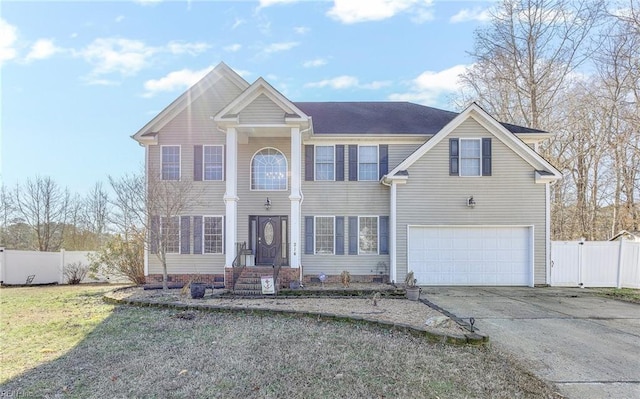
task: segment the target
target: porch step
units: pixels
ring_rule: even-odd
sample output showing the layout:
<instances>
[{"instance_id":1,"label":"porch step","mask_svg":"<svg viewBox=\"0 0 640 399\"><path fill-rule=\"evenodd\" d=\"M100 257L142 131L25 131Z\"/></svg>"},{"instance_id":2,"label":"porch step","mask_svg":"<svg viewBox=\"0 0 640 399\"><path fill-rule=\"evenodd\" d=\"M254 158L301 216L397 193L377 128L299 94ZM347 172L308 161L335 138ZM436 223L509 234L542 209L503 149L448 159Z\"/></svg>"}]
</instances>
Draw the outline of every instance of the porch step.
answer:
<instances>
[{"instance_id":1,"label":"porch step","mask_svg":"<svg viewBox=\"0 0 640 399\"><path fill-rule=\"evenodd\" d=\"M262 296L262 287L261 276L272 276L274 271L273 267L245 267L242 273L238 278L235 284L233 292L237 295L250 296ZM276 293L278 285L276 282Z\"/></svg>"}]
</instances>

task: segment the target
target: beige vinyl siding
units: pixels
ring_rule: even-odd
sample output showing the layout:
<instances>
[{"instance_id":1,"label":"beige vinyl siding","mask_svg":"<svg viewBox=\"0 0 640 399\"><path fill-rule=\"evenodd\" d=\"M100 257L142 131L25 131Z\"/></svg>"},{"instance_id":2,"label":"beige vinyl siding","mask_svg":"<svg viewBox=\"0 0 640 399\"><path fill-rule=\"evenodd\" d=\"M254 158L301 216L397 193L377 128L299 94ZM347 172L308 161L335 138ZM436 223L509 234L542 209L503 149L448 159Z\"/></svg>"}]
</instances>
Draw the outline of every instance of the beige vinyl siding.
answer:
<instances>
[{"instance_id":1,"label":"beige vinyl siding","mask_svg":"<svg viewBox=\"0 0 640 399\"><path fill-rule=\"evenodd\" d=\"M304 181L304 174L305 154L302 150L302 190L305 197L301 207L302 211L301 230L301 259L304 275L312 275L322 273L331 275L340 274L343 270L347 270L354 275L364 275L379 274L377 270L378 262L384 262L387 270L383 273L388 276L389 255L348 255L348 216L389 216L389 188L376 181L348 181L348 168L349 162L348 145L345 145L345 181ZM345 255L315 255L305 254L304 241L305 223L305 216L345 216Z\"/></svg>"},{"instance_id":2,"label":"beige vinyl siding","mask_svg":"<svg viewBox=\"0 0 640 399\"><path fill-rule=\"evenodd\" d=\"M403 161L410 155L418 149L422 144L390 144L388 148L389 148L388 156L389 162L389 166L388 170L391 171L399 164Z\"/></svg>"},{"instance_id":3,"label":"beige vinyl siding","mask_svg":"<svg viewBox=\"0 0 640 399\"><path fill-rule=\"evenodd\" d=\"M239 115L240 124L283 124L285 112L281 108L265 95L261 94L251 103L242 110Z\"/></svg>"},{"instance_id":4,"label":"beige vinyl siding","mask_svg":"<svg viewBox=\"0 0 640 399\"><path fill-rule=\"evenodd\" d=\"M546 284L545 225L545 185L534 183L534 169L473 119L468 119L409 168L409 179L406 185L399 185L397 191L397 275L398 281L403 281L407 270L407 225L513 225L534 226L534 259L535 267L534 280L535 284ZM492 176L474 177L449 176L449 138L481 138L492 137ZM474 209L467 207L465 201L472 194L477 204Z\"/></svg>"},{"instance_id":5,"label":"beige vinyl siding","mask_svg":"<svg viewBox=\"0 0 640 399\"><path fill-rule=\"evenodd\" d=\"M193 181L194 145L224 145L226 141L225 133L218 130L210 117L214 115L241 92L239 88L224 77L216 83L215 88L207 91L160 130L158 137L158 145L149 146L148 172L159 177L160 169L160 149L162 145L181 145L181 180L192 185L194 201L178 216L215 215L225 215L225 207L223 197L226 189L224 181ZM186 254L167 254L168 272L172 274L189 273L224 273L224 254L206 254L202 255ZM149 274L162 273L162 268L160 262L155 254L149 254ZM193 252L193 231L191 231L191 252ZM193 220L190 228L193 230Z\"/></svg>"}]
</instances>

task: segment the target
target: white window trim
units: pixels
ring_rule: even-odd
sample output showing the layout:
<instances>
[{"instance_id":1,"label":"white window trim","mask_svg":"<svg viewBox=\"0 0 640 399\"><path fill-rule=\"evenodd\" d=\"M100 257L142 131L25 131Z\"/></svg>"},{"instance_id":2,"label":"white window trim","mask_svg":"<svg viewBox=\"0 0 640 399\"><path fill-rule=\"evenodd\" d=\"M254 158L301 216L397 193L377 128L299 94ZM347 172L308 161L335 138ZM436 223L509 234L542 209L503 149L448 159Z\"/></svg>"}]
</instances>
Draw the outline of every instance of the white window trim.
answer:
<instances>
[{"instance_id":1,"label":"white window trim","mask_svg":"<svg viewBox=\"0 0 640 399\"><path fill-rule=\"evenodd\" d=\"M222 145L203 145L202 148L202 180L205 181L225 181L225 153L224 146ZM221 148L222 158L222 174L221 179L207 179L206 176L205 169L206 171L205 164L206 164L205 159L205 148L207 148L208 147L217 147Z\"/></svg>"},{"instance_id":2,"label":"white window trim","mask_svg":"<svg viewBox=\"0 0 640 399\"><path fill-rule=\"evenodd\" d=\"M164 238L163 231L163 219L172 218L177 218L178 220L178 251L176 252L170 252L166 251L167 243L164 243L165 250L165 254L182 254L182 250L181 231L181 217L179 216L172 216L168 217L164 216L160 216L159 219L159 231L160 237Z\"/></svg>"},{"instance_id":3,"label":"white window trim","mask_svg":"<svg viewBox=\"0 0 640 399\"><path fill-rule=\"evenodd\" d=\"M314 216L314 248L313 255L335 255L335 251L336 247L335 243L336 235L336 227L335 216L331 216L327 215L326 216L320 215L316 215L318 216ZM317 253L317 239L316 241L317 235L317 225L318 227L317 220L319 218L331 218L333 221L333 250L331 254L327 253Z\"/></svg>"},{"instance_id":4,"label":"white window trim","mask_svg":"<svg viewBox=\"0 0 640 399\"><path fill-rule=\"evenodd\" d=\"M335 145L315 145L314 148L314 181L336 181L336 152ZM318 158L317 153L318 147L331 147L333 150L333 179L328 179L318 180L317 178L318 174L317 167L317 160Z\"/></svg>"},{"instance_id":5,"label":"white window trim","mask_svg":"<svg viewBox=\"0 0 640 399\"><path fill-rule=\"evenodd\" d=\"M478 178L483 176L482 165L483 163L482 138L459 138L458 149L458 177ZM480 154L479 159L479 175L462 175L462 141L478 141L479 143Z\"/></svg>"},{"instance_id":6,"label":"white window trim","mask_svg":"<svg viewBox=\"0 0 640 399\"><path fill-rule=\"evenodd\" d=\"M163 181L181 181L182 164L182 160L181 145L177 144L175 145L161 145L160 148L160 180ZM179 166L178 175L178 179L176 180L164 180L163 177L163 148L165 148L166 147L178 147L179 149L179 157L178 168Z\"/></svg>"},{"instance_id":7,"label":"white window trim","mask_svg":"<svg viewBox=\"0 0 640 399\"><path fill-rule=\"evenodd\" d=\"M358 165L357 167L358 181L374 181L378 182L379 180L380 179L365 180L361 180L360 175L360 163L361 165L360 148L363 147L376 147L376 171L378 171L379 171L380 156L379 149L379 145L377 144L359 144L358 147ZM378 172L376 174L376 176L378 176Z\"/></svg>"},{"instance_id":8,"label":"white window trim","mask_svg":"<svg viewBox=\"0 0 640 399\"><path fill-rule=\"evenodd\" d=\"M381 254L380 253L380 225L379 216L377 215L362 215L358 216L358 232L357 230L358 236L358 255L372 255L372 256ZM376 218L377 220L377 229L376 233L377 243L377 249L376 253L361 253L360 246L360 227L361 218Z\"/></svg>"},{"instance_id":9,"label":"white window trim","mask_svg":"<svg viewBox=\"0 0 640 399\"><path fill-rule=\"evenodd\" d=\"M208 255L206 256L224 254L225 232L225 224L224 226L225 221L223 215L202 215L202 251L202 255ZM222 227L222 244L220 252L205 252L205 218L220 218Z\"/></svg>"},{"instance_id":10,"label":"white window trim","mask_svg":"<svg viewBox=\"0 0 640 399\"><path fill-rule=\"evenodd\" d=\"M263 147L256 151L251 158L249 167L250 171L249 176L249 190L259 192L279 192L288 191L289 189L288 182L289 184L289 172L290 174L289 168L288 161L287 157L284 152L274 147ZM256 155L262 151L268 149L272 149L282 154L285 160L285 169L286 173L285 182L285 189L256 189L252 188L253 174L253 162Z\"/></svg>"}]
</instances>

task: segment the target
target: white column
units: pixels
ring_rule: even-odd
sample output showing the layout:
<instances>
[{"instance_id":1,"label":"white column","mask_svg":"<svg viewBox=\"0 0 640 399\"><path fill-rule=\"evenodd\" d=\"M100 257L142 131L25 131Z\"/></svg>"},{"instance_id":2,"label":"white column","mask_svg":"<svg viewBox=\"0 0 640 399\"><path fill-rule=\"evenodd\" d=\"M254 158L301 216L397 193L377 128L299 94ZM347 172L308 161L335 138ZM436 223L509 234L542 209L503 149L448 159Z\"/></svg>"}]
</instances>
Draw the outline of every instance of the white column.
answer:
<instances>
[{"instance_id":1,"label":"white column","mask_svg":"<svg viewBox=\"0 0 640 399\"><path fill-rule=\"evenodd\" d=\"M396 234L397 218L396 214L397 194L397 185L396 181L392 181L391 185L390 202L389 232L389 244L390 266L390 280L397 283L397 271L396 248Z\"/></svg>"},{"instance_id":2,"label":"white column","mask_svg":"<svg viewBox=\"0 0 640 399\"><path fill-rule=\"evenodd\" d=\"M299 127L291 127L291 160L290 164L291 172L291 189L289 198L291 205L291 216L290 227L291 231L290 254L289 258L291 268L300 268L300 252L301 248L300 244L301 234L301 203L302 199L301 186L301 153L302 149L301 140L301 136Z\"/></svg>"},{"instance_id":3,"label":"white column","mask_svg":"<svg viewBox=\"0 0 640 399\"><path fill-rule=\"evenodd\" d=\"M546 277L546 284L551 285L552 272L551 251L551 215L550 192L550 187L551 183L547 182L545 185L545 255ZM535 279L535 255L534 257L534 281ZM535 280L533 284L535 285Z\"/></svg>"},{"instance_id":4,"label":"white column","mask_svg":"<svg viewBox=\"0 0 640 399\"><path fill-rule=\"evenodd\" d=\"M144 276L149 276L149 253L150 249L149 244L150 233L150 229L146 231L147 236L147 240L145 240L143 261L144 263ZM149 151L150 151L148 144L145 144L145 189L148 194L148 185L150 169ZM147 207L146 223L150 223L148 212L149 210Z\"/></svg>"},{"instance_id":5,"label":"white column","mask_svg":"<svg viewBox=\"0 0 640 399\"><path fill-rule=\"evenodd\" d=\"M226 169L225 173L226 183L226 191L224 197L226 211L225 218L226 235L225 246L225 267L232 267L236 254L236 250L235 246L237 241L237 203L238 199L237 194L237 149L238 145L236 128L227 128L226 139Z\"/></svg>"}]
</instances>

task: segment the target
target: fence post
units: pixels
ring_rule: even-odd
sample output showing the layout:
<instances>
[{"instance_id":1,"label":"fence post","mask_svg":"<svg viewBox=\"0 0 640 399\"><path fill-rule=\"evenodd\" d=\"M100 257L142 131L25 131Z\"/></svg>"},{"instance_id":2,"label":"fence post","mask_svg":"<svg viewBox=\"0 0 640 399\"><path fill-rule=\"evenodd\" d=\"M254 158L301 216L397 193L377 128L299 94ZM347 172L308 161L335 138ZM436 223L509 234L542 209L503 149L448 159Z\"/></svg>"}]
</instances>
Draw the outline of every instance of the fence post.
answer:
<instances>
[{"instance_id":1,"label":"fence post","mask_svg":"<svg viewBox=\"0 0 640 399\"><path fill-rule=\"evenodd\" d=\"M617 273L617 281L616 288L620 289L622 286L622 271L623 261L622 263L623 257L623 245L624 239L622 236L620 239L618 258Z\"/></svg>"},{"instance_id":2,"label":"fence post","mask_svg":"<svg viewBox=\"0 0 640 399\"><path fill-rule=\"evenodd\" d=\"M6 262L5 249L4 247L0 247L0 284L4 284L6 277Z\"/></svg>"},{"instance_id":3,"label":"fence post","mask_svg":"<svg viewBox=\"0 0 640 399\"><path fill-rule=\"evenodd\" d=\"M64 284L64 275L65 255L65 251L62 247L62 249L60 249L60 261L59 280L59 284Z\"/></svg>"},{"instance_id":4,"label":"fence post","mask_svg":"<svg viewBox=\"0 0 640 399\"><path fill-rule=\"evenodd\" d=\"M578 251L578 283L579 287L584 288L583 275L583 250L585 238L581 238L579 242L578 243L579 246Z\"/></svg>"}]
</instances>

